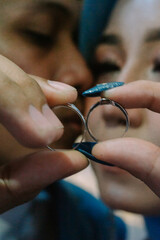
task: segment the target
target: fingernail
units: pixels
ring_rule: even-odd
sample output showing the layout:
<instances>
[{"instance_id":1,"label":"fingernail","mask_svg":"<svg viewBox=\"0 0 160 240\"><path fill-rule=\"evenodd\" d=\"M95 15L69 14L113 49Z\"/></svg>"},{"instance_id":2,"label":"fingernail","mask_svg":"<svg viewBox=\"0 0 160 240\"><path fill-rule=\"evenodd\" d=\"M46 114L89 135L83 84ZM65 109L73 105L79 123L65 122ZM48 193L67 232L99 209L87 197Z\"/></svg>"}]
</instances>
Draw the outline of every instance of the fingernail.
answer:
<instances>
[{"instance_id":1,"label":"fingernail","mask_svg":"<svg viewBox=\"0 0 160 240\"><path fill-rule=\"evenodd\" d=\"M84 96L87 97L95 97L100 96L102 92L109 90L113 88L118 87L124 85L124 82L109 82L111 83L106 83L98 84L92 88L87 90L81 94Z\"/></svg>"},{"instance_id":2,"label":"fingernail","mask_svg":"<svg viewBox=\"0 0 160 240\"><path fill-rule=\"evenodd\" d=\"M77 90L73 87L67 84L61 82L48 80L48 82L47 80L48 84L58 90L61 90L74 91L72 90L76 91Z\"/></svg>"},{"instance_id":3,"label":"fingernail","mask_svg":"<svg viewBox=\"0 0 160 240\"><path fill-rule=\"evenodd\" d=\"M45 117L49 122L49 123L53 125L57 128L64 128L62 124L58 118L49 107L47 104L44 104L42 107L42 112Z\"/></svg>"}]
</instances>

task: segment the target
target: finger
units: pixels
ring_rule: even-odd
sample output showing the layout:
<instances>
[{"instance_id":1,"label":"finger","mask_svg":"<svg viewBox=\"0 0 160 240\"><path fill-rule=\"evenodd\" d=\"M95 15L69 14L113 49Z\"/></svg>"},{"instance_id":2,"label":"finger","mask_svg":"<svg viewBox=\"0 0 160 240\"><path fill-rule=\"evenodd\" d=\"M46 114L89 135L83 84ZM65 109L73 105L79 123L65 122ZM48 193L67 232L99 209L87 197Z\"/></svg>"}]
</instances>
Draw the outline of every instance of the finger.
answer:
<instances>
[{"instance_id":1,"label":"finger","mask_svg":"<svg viewBox=\"0 0 160 240\"><path fill-rule=\"evenodd\" d=\"M6 78L10 79L10 81L16 83L20 88L21 86L21 90L28 100L29 103L32 104L40 110L41 110L42 105L46 103L46 99L41 89L37 83L36 81L35 81L29 76L19 67L14 63L8 59L1 55L0 56L0 72L2 76L2 74L7 77Z\"/></svg>"},{"instance_id":2,"label":"finger","mask_svg":"<svg viewBox=\"0 0 160 240\"><path fill-rule=\"evenodd\" d=\"M19 142L24 145L28 147L39 147L47 145L61 137L63 131L63 127L61 123L55 115L46 104L46 99L40 87L35 80L28 76L25 72L12 62L6 58L0 55L0 121Z\"/></svg>"},{"instance_id":3,"label":"finger","mask_svg":"<svg viewBox=\"0 0 160 240\"><path fill-rule=\"evenodd\" d=\"M116 101L123 105L123 107L128 108L147 108L151 110L156 112L160 112L160 93L159 95L160 87L160 83L150 81L140 80L122 86L120 87L109 90L103 93L103 96L107 97Z\"/></svg>"},{"instance_id":4,"label":"finger","mask_svg":"<svg viewBox=\"0 0 160 240\"><path fill-rule=\"evenodd\" d=\"M31 104L27 97L23 92L20 86L6 77L6 76L1 73L0 84L0 121L10 132L20 143L26 146L33 147L39 146L44 146L59 138L63 132L63 127L61 123L46 104L43 105L41 111L40 111Z\"/></svg>"},{"instance_id":5,"label":"finger","mask_svg":"<svg viewBox=\"0 0 160 240\"><path fill-rule=\"evenodd\" d=\"M47 80L43 78L37 77L39 76L30 75L40 86L46 98L49 105L51 106L60 105L73 102L75 101L77 97L77 93L76 89L69 85L61 82Z\"/></svg>"},{"instance_id":6,"label":"finger","mask_svg":"<svg viewBox=\"0 0 160 240\"><path fill-rule=\"evenodd\" d=\"M52 106L53 106L61 104L66 104L66 103L75 101L77 97L77 93L76 89L66 84L54 81L47 80L43 78L36 76L26 74L24 71L15 64L6 58L4 56L0 55L0 71L10 79L22 87L22 90L26 96L34 106L40 110L43 104L46 103L46 96L48 103Z\"/></svg>"},{"instance_id":7,"label":"finger","mask_svg":"<svg viewBox=\"0 0 160 240\"><path fill-rule=\"evenodd\" d=\"M152 144L152 143L137 139L129 138L125 138L121 139L117 139L96 144L93 149L92 153L95 157L99 159L113 164L129 172L136 177L143 181L160 197L160 151L159 147Z\"/></svg>"},{"instance_id":8,"label":"finger","mask_svg":"<svg viewBox=\"0 0 160 240\"><path fill-rule=\"evenodd\" d=\"M1 169L1 173L0 190L1 194L0 203L0 212L5 211L10 208L14 206L18 205L30 200L36 196L42 189L55 181L70 175L79 171L86 167L88 163L87 159L80 153L76 151L52 152L46 151L43 151L30 155L16 162L10 164L2 168Z\"/></svg>"}]
</instances>

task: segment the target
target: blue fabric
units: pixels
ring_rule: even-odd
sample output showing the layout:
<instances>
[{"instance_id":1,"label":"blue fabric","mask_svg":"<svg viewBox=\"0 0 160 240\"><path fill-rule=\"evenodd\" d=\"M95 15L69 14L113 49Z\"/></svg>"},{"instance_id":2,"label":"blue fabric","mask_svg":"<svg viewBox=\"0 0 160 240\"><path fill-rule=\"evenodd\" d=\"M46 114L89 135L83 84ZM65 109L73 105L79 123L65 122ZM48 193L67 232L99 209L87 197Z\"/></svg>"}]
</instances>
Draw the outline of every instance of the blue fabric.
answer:
<instances>
[{"instance_id":1,"label":"blue fabric","mask_svg":"<svg viewBox=\"0 0 160 240\"><path fill-rule=\"evenodd\" d=\"M148 234L150 240L160 240L160 216L149 217L147 216L148 217L145 216L144 218Z\"/></svg>"},{"instance_id":2,"label":"blue fabric","mask_svg":"<svg viewBox=\"0 0 160 240\"><path fill-rule=\"evenodd\" d=\"M89 60L92 56L93 51L95 46L98 42L99 39L106 24L109 19L111 12L117 1L118 0L85 0L83 7L80 28L80 49L85 59L89 61Z\"/></svg>"},{"instance_id":3,"label":"blue fabric","mask_svg":"<svg viewBox=\"0 0 160 240\"><path fill-rule=\"evenodd\" d=\"M119 218L114 216L111 210L104 205L101 201L96 199L91 195L85 191L76 186L64 181L62 181L58 183L57 182L55 191L57 196L57 200L56 204L58 211L59 215L60 231L60 240L83 240L81 239L89 240L107 240L111 239L120 240L124 240L126 235L126 227L124 223ZM49 191L52 192L52 185Z\"/></svg>"},{"instance_id":4,"label":"blue fabric","mask_svg":"<svg viewBox=\"0 0 160 240\"><path fill-rule=\"evenodd\" d=\"M60 181L51 185L43 191L32 201L26 204L17 207L1 215L0 220L0 239L7 240L48 240L52 239L61 240L125 240L126 230L126 226L119 218L114 216L111 210L104 205L101 201L96 199L88 193L77 187L65 181ZM6 226L4 230L2 224Z\"/></svg>"}]
</instances>

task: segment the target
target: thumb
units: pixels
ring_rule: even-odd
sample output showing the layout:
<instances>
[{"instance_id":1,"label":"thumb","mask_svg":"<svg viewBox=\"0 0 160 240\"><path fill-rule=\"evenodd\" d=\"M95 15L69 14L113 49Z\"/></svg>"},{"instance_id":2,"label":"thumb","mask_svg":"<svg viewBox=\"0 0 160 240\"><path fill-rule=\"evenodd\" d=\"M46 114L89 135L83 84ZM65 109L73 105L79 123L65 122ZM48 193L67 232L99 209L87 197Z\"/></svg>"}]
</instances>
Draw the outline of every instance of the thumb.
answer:
<instances>
[{"instance_id":1,"label":"thumb","mask_svg":"<svg viewBox=\"0 0 160 240\"><path fill-rule=\"evenodd\" d=\"M73 174L81 170L87 166L88 162L86 158L82 154L77 151L71 151L55 152L43 151L39 152L29 155L24 158L17 161L11 163L5 166L1 167L0 172L0 190L1 194L0 203L0 212L5 211L15 206L23 203L32 199L44 188L55 181Z\"/></svg>"},{"instance_id":2,"label":"thumb","mask_svg":"<svg viewBox=\"0 0 160 240\"><path fill-rule=\"evenodd\" d=\"M97 158L103 161L109 162L127 171L144 182L160 197L160 151L159 147L149 142L143 140L131 138L125 138L121 139L117 139L109 141L102 142L95 145L93 149L92 154Z\"/></svg>"}]
</instances>

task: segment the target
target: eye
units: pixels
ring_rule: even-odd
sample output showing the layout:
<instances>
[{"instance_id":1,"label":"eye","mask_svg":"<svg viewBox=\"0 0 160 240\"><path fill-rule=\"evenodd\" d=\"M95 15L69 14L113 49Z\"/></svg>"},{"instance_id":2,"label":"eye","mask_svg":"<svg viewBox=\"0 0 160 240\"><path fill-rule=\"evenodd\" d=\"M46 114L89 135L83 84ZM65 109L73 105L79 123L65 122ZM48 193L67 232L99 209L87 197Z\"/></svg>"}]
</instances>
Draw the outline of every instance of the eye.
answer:
<instances>
[{"instance_id":1,"label":"eye","mask_svg":"<svg viewBox=\"0 0 160 240\"><path fill-rule=\"evenodd\" d=\"M28 29L24 29L26 30L21 30L20 33L22 36L30 42L34 44L39 47L44 48L48 48L52 46L53 42L53 38L51 34L46 34L41 32L35 31Z\"/></svg>"},{"instance_id":2,"label":"eye","mask_svg":"<svg viewBox=\"0 0 160 240\"><path fill-rule=\"evenodd\" d=\"M105 75L103 74L112 73L118 71L120 71L120 67L117 65L113 63L109 62L105 62L101 63L96 63L91 66L91 68L93 72L95 75L96 76Z\"/></svg>"},{"instance_id":3,"label":"eye","mask_svg":"<svg viewBox=\"0 0 160 240\"><path fill-rule=\"evenodd\" d=\"M154 63L154 66L152 71L155 72L160 72L160 60L156 60Z\"/></svg>"}]
</instances>

